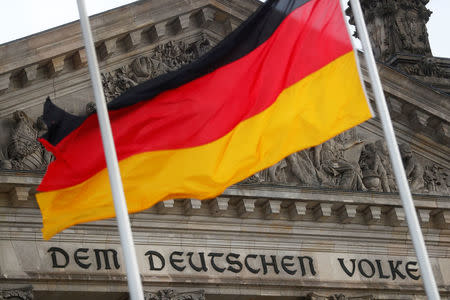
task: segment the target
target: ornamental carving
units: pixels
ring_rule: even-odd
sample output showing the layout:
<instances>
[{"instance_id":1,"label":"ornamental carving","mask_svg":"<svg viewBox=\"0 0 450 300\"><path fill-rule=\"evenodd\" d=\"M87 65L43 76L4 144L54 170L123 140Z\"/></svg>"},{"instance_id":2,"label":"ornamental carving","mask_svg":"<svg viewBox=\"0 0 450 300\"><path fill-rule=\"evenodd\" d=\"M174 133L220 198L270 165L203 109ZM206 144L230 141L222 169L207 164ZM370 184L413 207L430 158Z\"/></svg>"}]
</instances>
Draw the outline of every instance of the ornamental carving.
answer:
<instances>
[{"instance_id":1,"label":"ornamental carving","mask_svg":"<svg viewBox=\"0 0 450 300\"><path fill-rule=\"evenodd\" d=\"M328 296L326 296L314 293L309 293L306 297L305 299L308 300L372 300L376 299L371 295L361 296L346 296L343 294L336 294Z\"/></svg>"},{"instance_id":2,"label":"ornamental carving","mask_svg":"<svg viewBox=\"0 0 450 300\"><path fill-rule=\"evenodd\" d=\"M33 299L33 295L32 290L33 292L32 286L18 289L7 289L1 290L0 288L0 300L31 300Z\"/></svg>"},{"instance_id":3,"label":"ornamental carving","mask_svg":"<svg viewBox=\"0 0 450 300\"><path fill-rule=\"evenodd\" d=\"M111 72L102 73L102 82L106 100L109 101L117 97L130 88L139 84L147 80L177 69L183 65L190 63L197 59L205 53L212 47L210 41L203 37L198 41L188 44L182 41L171 41L155 47L149 55L141 56L133 60L131 64L123 66Z\"/></svg>"},{"instance_id":4,"label":"ornamental carving","mask_svg":"<svg viewBox=\"0 0 450 300\"><path fill-rule=\"evenodd\" d=\"M355 136L355 130L350 130L318 146L295 153L273 166L256 174L245 182L266 182L286 184L299 184L307 186L318 186L334 188L337 187L349 190L367 190L363 182L363 175L359 163L359 158L361 154L363 146L363 142Z\"/></svg>"},{"instance_id":5,"label":"ornamental carving","mask_svg":"<svg viewBox=\"0 0 450 300\"><path fill-rule=\"evenodd\" d=\"M412 75L428 77L450 78L450 73L447 72L439 66L435 58L426 56L420 59L416 62L412 61L412 63L404 62L397 63L395 67L408 74Z\"/></svg>"},{"instance_id":6,"label":"ornamental carving","mask_svg":"<svg viewBox=\"0 0 450 300\"><path fill-rule=\"evenodd\" d=\"M397 188L386 144L382 139L372 142L364 141L357 137L354 128L320 145L293 154L271 167L253 175L242 183L263 183L297 185L313 187L324 187L338 189L358 191L396 192ZM450 170L426 160L419 160L413 152L408 144L404 143L399 145L402 160L412 193L449 195L450 191Z\"/></svg>"},{"instance_id":7,"label":"ornamental carving","mask_svg":"<svg viewBox=\"0 0 450 300\"><path fill-rule=\"evenodd\" d=\"M429 0L399 0L395 1L383 0L360 0L369 35L371 37L372 45L375 57L385 62L396 53L431 56L431 52L426 25L432 12L425 7ZM351 16L350 23L354 24L352 13L349 8L346 13Z\"/></svg>"},{"instance_id":8,"label":"ornamental carving","mask_svg":"<svg viewBox=\"0 0 450 300\"><path fill-rule=\"evenodd\" d=\"M33 122L26 114L25 112L19 110L19 111L14 112L12 119L2 120L1 126L3 135L2 133L0 144L1 149L0 158L0 169L17 170L45 170L52 158L51 154L44 149L38 141L37 138L46 131L46 125L39 117L37 122Z\"/></svg>"},{"instance_id":9,"label":"ornamental carving","mask_svg":"<svg viewBox=\"0 0 450 300\"><path fill-rule=\"evenodd\" d=\"M147 300L205 300L205 295L203 290L196 291L190 292L181 292L181 293L171 289L165 289L155 292L156 293L150 292L145 292L144 295L144 299Z\"/></svg>"}]
</instances>

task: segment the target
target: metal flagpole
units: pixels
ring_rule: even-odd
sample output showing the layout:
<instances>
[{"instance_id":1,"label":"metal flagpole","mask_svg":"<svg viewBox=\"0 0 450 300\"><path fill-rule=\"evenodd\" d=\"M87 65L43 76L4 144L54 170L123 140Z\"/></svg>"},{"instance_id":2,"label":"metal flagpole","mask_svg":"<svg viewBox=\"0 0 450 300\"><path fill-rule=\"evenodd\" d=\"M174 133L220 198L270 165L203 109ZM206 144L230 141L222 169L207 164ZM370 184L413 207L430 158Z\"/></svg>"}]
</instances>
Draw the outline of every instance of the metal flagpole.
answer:
<instances>
[{"instance_id":1,"label":"metal flagpole","mask_svg":"<svg viewBox=\"0 0 450 300\"><path fill-rule=\"evenodd\" d=\"M98 118L100 126L103 145L107 166L110 183L112 191L115 209L126 268L130 296L132 300L144 300L142 285L139 272L135 250L127 208L114 144L111 127L101 82L97 59L96 55L90 26L85 5L84 0L77 0L83 37L85 45L88 62L88 66L92 82L96 104Z\"/></svg>"},{"instance_id":2,"label":"metal flagpole","mask_svg":"<svg viewBox=\"0 0 450 300\"><path fill-rule=\"evenodd\" d=\"M440 298L429 260L422 233L417 216L409 187L396 140L381 84L372 50L364 20L359 0L350 0L351 5L359 37L361 41L366 61L378 111L386 139L392 165L407 221L411 237L418 260L425 288L426 293L429 299L435 300Z\"/></svg>"}]
</instances>

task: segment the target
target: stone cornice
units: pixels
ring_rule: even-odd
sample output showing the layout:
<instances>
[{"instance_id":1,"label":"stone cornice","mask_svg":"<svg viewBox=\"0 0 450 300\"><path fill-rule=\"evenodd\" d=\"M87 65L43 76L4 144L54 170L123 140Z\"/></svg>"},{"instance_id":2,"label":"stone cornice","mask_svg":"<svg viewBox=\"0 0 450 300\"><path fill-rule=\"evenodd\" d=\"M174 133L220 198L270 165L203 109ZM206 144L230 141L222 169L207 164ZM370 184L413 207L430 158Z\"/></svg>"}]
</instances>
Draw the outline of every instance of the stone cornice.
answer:
<instances>
[{"instance_id":1,"label":"stone cornice","mask_svg":"<svg viewBox=\"0 0 450 300\"><path fill-rule=\"evenodd\" d=\"M200 0L187 2L171 0L172 1L141 1L125 6L91 17L91 24L99 58L103 61L116 51L130 51L143 44L154 43L164 37L169 37L194 28L208 28L217 34L220 39L234 28L259 5L258 0L246 1L235 7L214 1ZM47 79L56 77L65 70L70 71L86 66L86 59L78 20L16 41L0 45L0 93L12 89L28 87L34 80L46 77Z\"/></svg>"},{"instance_id":2,"label":"stone cornice","mask_svg":"<svg viewBox=\"0 0 450 300\"><path fill-rule=\"evenodd\" d=\"M189 17L200 9L211 5L213 9L217 5L217 1L200 0L188 1L166 0L164 1L141 1L127 5L95 15L90 18L93 34L97 43L117 37L123 38L130 32L140 30L145 31L153 26L163 27L175 17L180 16L178 12L183 12L183 16L186 15L189 23ZM21 67L35 64L83 48L79 22L75 21L43 32L14 41L0 45L0 59L3 63L0 67L0 74L11 72ZM229 15L242 20L246 17L244 13L250 14L258 5L256 1L246 1L247 6L242 4L237 12L232 6L220 5ZM214 10L211 15L214 19Z\"/></svg>"},{"instance_id":3,"label":"stone cornice","mask_svg":"<svg viewBox=\"0 0 450 300\"><path fill-rule=\"evenodd\" d=\"M407 131L411 132L415 138L420 140L421 136L430 138L422 141L436 148L443 148L442 152L444 160L448 160L448 155L450 140L450 132L449 128L450 116L450 96L436 90L430 86L385 64L379 63L378 69L389 108L392 120L396 123L397 127L404 127L406 135L408 135ZM362 53L359 54L363 76L373 107L375 107L374 99L370 86L370 82Z\"/></svg>"},{"instance_id":4,"label":"stone cornice","mask_svg":"<svg viewBox=\"0 0 450 300\"><path fill-rule=\"evenodd\" d=\"M209 200L184 199L164 201L145 211L130 216L137 244L147 240L149 231L160 236L164 243L172 243L164 238L164 234L182 234L187 225L193 233L222 235L229 238L238 231L241 237L235 239L252 237L263 233L293 239L305 236L314 240L340 240L344 243L350 240L378 239L380 243L387 242L398 243L407 238L407 229L405 217L398 195L389 193L358 192L290 186L240 184L230 187L219 197ZM4 181L4 176L0 177L3 182L0 186L0 222L7 222L8 226L0 226L3 232L0 236L10 239L28 240L41 239L41 217L34 197L36 184L39 179L39 175L28 177L8 176L9 183ZM443 255L439 247L450 243L450 198L441 196L413 195L414 200L423 231L428 242L437 247L430 251L436 255ZM57 235L54 239L64 241L87 239L101 243L105 235L110 239L118 239L114 220L103 220L72 227ZM18 230L24 223L29 229L25 232Z\"/></svg>"}]
</instances>

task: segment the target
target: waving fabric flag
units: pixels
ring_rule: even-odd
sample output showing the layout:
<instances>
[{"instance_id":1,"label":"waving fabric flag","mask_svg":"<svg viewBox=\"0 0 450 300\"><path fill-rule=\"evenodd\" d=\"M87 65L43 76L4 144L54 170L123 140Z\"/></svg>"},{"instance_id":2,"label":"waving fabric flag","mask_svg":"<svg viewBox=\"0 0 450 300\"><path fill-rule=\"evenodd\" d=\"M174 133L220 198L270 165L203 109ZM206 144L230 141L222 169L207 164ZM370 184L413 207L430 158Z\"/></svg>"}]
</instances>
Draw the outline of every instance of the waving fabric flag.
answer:
<instances>
[{"instance_id":1,"label":"waving fabric flag","mask_svg":"<svg viewBox=\"0 0 450 300\"><path fill-rule=\"evenodd\" d=\"M300 150L314 146L370 118L371 114L361 84L355 60L355 56L338 0L284 0L266 2L247 20L208 53L195 62L133 88L108 104L112 128L129 212L138 212L164 200L178 198L208 199L220 194L228 187ZM46 239L72 225L115 216L98 123L96 116L78 117L68 114L47 100L44 109L44 119L48 126L48 132L41 141L55 157L38 189L37 199L43 216L43 234Z\"/></svg>"}]
</instances>

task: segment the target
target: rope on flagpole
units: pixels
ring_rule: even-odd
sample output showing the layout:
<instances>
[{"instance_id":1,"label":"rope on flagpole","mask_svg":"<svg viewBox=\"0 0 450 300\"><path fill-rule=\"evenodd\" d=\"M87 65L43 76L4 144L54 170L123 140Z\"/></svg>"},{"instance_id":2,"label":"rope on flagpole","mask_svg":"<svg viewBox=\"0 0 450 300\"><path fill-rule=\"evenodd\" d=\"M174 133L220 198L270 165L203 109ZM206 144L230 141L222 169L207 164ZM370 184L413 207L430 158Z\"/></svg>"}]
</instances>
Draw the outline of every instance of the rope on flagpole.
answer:
<instances>
[{"instance_id":1,"label":"rope on flagpole","mask_svg":"<svg viewBox=\"0 0 450 300\"><path fill-rule=\"evenodd\" d=\"M440 298L432 270L421 229L419 223L405 172L396 140L393 128L376 65L363 16L359 0L350 0L351 5L359 37L361 41L372 87L374 94L377 108L382 125L388 148L393 169L406 217L409 230L419 264L425 289L428 299L435 300L439 300Z\"/></svg>"},{"instance_id":2,"label":"rope on flagpole","mask_svg":"<svg viewBox=\"0 0 450 300\"><path fill-rule=\"evenodd\" d=\"M125 264L127 275L129 291L131 300L144 300L142 284L139 272L128 212L121 179L117 156L114 144L111 127L101 82L99 69L96 55L90 26L85 5L84 0L77 0L83 37L85 45L88 62L88 66L92 82L98 117L109 177L114 203Z\"/></svg>"}]
</instances>

